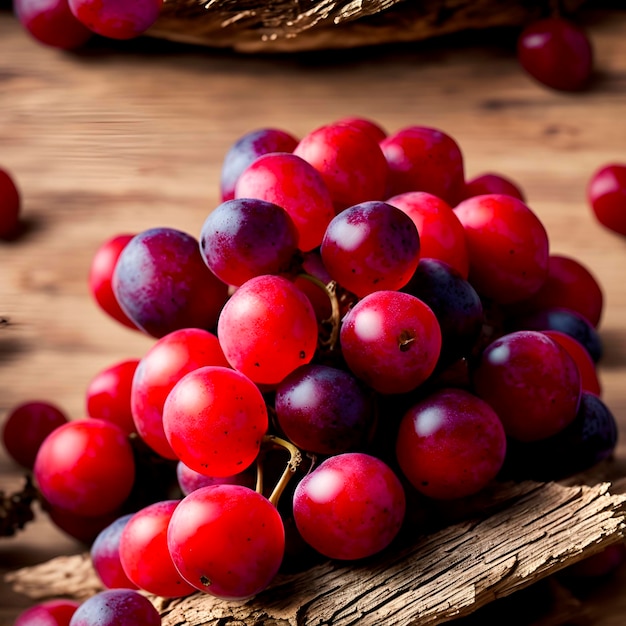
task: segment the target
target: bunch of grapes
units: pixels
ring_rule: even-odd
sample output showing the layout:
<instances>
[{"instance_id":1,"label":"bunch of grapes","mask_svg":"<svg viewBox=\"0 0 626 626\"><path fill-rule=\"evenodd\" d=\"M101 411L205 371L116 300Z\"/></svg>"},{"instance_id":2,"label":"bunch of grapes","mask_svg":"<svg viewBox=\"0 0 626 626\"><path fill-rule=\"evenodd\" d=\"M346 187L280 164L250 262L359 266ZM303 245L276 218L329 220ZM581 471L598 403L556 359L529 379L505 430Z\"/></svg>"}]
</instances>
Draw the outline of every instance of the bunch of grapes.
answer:
<instances>
[{"instance_id":1,"label":"bunch of grapes","mask_svg":"<svg viewBox=\"0 0 626 626\"><path fill-rule=\"evenodd\" d=\"M210 212L196 235L159 226L134 234L121 234L105 241L94 256L88 281L97 304L115 321L155 339L144 357L114 364L96 375L87 390L88 419L68 420L46 408L47 432L21 451L50 514L63 528L90 536L93 564L106 588L138 589L171 599L200 591L225 599L249 598L267 587L296 550L314 557L356 562L390 549L417 517L414 509L435 501L463 500L480 492L500 478L551 480L587 469L611 455L617 441L616 421L603 401L595 366L603 351L597 328L603 311L603 291L594 276L579 260L550 252L548 232L516 183L494 172L466 181L462 151L454 138L438 129L413 125L389 134L370 119L350 117L329 123L298 139L280 129L264 128L247 133L232 145L223 162L220 205ZM9 420L4 439L9 450L18 448ZM32 407L19 420L34 420ZM150 483L149 495L137 496Z\"/></svg>"}]
</instances>

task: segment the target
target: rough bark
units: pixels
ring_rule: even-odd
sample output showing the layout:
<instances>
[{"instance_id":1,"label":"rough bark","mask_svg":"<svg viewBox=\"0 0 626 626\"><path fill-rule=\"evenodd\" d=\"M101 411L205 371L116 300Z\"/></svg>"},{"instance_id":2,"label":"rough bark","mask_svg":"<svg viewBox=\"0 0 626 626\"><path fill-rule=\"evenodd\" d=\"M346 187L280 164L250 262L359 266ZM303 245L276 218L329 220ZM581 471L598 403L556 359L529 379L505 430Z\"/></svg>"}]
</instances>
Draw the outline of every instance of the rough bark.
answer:
<instances>
[{"instance_id":1,"label":"rough bark","mask_svg":"<svg viewBox=\"0 0 626 626\"><path fill-rule=\"evenodd\" d=\"M240 52L278 52L346 48L368 45L414 41L471 29L482 29L500 26L519 26L550 13L556 5L567 14L579 8L585 0L507 0L373 0L366 2L359 0L277 0L270 2L255 0L170 0L165 2L161 17L149 32L152 36L206 46L232 48Z\"/></svg>"},{"instance_id":2,"label":"rough bark","mask_svg":"<svg viewBox=\"0 0 626 626\"><path fill-rule=\"evenodd\" d=\"M365 563L353 564L321 563L301 573L279 576L271 587L251 600L239 603L225 602L203 594L172 600L151 598L162 614L163 626L285 626L329 624L336 626L363 625L413 625L436 624L469 614L494 600L524 588L624 538L626 496L621 494L621 486L604 482L591 486L524 482L498 485L472 502L470 517L423 535ZM15 590L37 599L53 596L87 597L100 587L86 555L56 559L42 565L13 572L6 578ZM433 517L459 517L458 510L433 511Z\"/></svg>"}]
</instances>

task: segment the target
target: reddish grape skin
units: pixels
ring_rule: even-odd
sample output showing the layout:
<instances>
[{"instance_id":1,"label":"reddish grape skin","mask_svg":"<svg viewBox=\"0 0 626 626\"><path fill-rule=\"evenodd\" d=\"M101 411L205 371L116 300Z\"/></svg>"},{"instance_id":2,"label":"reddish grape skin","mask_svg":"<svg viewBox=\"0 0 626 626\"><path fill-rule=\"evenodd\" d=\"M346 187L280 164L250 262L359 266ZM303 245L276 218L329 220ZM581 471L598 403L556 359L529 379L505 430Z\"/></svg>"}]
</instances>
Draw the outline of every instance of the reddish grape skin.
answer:
<instances>
[{"instance_id":1,"label":"reddish grape skin","mask_svg":"<svg viewBox=\"0 0 626 626\"><path fill-rule=\"evenodd\" d=\"M121 505L131 492L135 476L135 465L132 449L125 433L116 424L92 418L71 421L58 427L46 437L39 449L34 466L34 477L43 497L54 506L78 515L98 517L113 511Z\"/></svg>"},{"instance_id":2,"label":"reddish grape skin","mask_svg":"<svg viewBox=\"0 0 626 626\"><path fill-rule=\"evenodd\" d=\"M136 432L136 428L133 418L131 407L131 392L133 378L140 359L129 359L114 364L98 372L89 382L86 391L86 407L88 416L109 421L116 424L128 434Z\"/></svg>"},{"instance_id":3,"label":"reddish grape skin","mask_svg":"<svg viewBox=\"0 0 626 626\"><path fill-rule=\"evenodd\" d=\"M588 201L597 220L606 228L621 235L626 236L626 164L620 163L610 163L596 170L591 177L587 189L587 195Z\"/></svg>"},{"instance_id":4,"label":"reddish grape skin","mask_svg":"<svg viewBox=\"0 0 626 626\"><path fill-rule=\"evenodd\" d=\"M328 455L337 454L362 448L366 443L374 423L374 416L371 406L371 399L356 379L347 372L330 366L309 364L298 368L277 386L274 406L279 426L290 441L300 448L314 453Z\"/></svg>"},{"instance_id":5,"label":"reddish grape skin","mask_svg":"<svg viewBox=\"0 0 626 626\"><path fill-rule=\"evenodd\" d=\"M593 360L585 348L574 338L560 331L554 330L546 330L542 332L555 341L565 349L575 362L578 367L581 379L581 387L583 391L587 391L600 397L602 390L595 364Z\"/></svg>"},{"instance_id":6,"label":"reddish grape skin","mask_svg":"<svg viewBox=\"0 0 626 626\"><path fill-rule=\"evenodd\" d=\"M98 516L91 516L79 515L52 505L44 500L42 500L42 507L46 512L51 522L68 536L82 543L86 546L90 546L101 531L116 520L115 519L121 515L121 509L117 509Z\"/></svg>"},{"instance_id":7,"label":"reddish grape skin","mask_svg":"<svg viewBox=\"0 0 626 626\"><path fill-rule=\"evenodd\" d=\"M201 229L200 248L204 262L219 279L226 283L237 287L255 276L266 274L281 274L287 272L292 266L298 243L298 232L293 221L285 210L275 204L261 200L244 198L238 198L223 203L213 210L205 220Z\"/></svg>"},{"instance_id":8,"label":"reddish grape skin","mask_svg":"<svg viewBox=\"0 0 626 626\"><path fill-rule=\"evenodd\" d=\"M314 355L317 346L318 328L315 313L309 300L293 283L283 277L267 275L251 279L238 288L223 308L218 321L217 335L225 355L231 366L244 374L257 384L276 385L298 367L310 362Z\"/></svg>"},{"instance_id":9,"label":"reddish grape skin","mask_svg":"<svg viewBox=\"0 0 626 626\"><path fill-rule=\"evenodd\" d=\"M21 612L13 623L13 626L69 626L71 618L80 605L78 601L62 599L55 599L41 602Z\"/></svg>"},{"instance_id":10,"label":"reddish grape skin","mask_svg":"<svg viewBox=\"0 0 626 626\"><path fill-rule=\"evenodd\" d=\"M127 576L138 588L153 594L167 598L186 597L194 591L193 587L185 581L177 569L170 555L167 544L168 525L180 500L165 500L153 503L135 512L122 531L119 543L119 553L121 564Z\"/></svg>"},{"instance_id":11,"label":"reddish grape skin","mask_svg":"<svg viewBox=\"0 0 626 626\"><path fill-rule=\"evenodd\" d=\"M203 329L187 328L172 332L158 340L139 362L134 375L131 388L131 411L137 431L144 442L157 453L166 458L173 459L177 458L165 436L162 413L167 396L176 383L186 374L200 367L209 365L228 366L228 362L225 357L216 335Z\"/></svg>"},{"instance_id":12,"label":"reddish grape skin","mask_svg":"<svg viewBox=\"0 0 626 626\"><path fill-rule=\"evenodd\" d=\"M335 211L330 193L318 171L309 163L297 155L290 153L271 153L259 157L241 173L235 187L235 198L255 198L274 203L286 210L296 226L299 235L298 248L303 251L309 251L319 246L328 224L335 215Z\"/></svg>"},{"instance_id":13,"label":"reddish grape skin","mask_svg":"<svg viewBox=\"0 0 626 626\"><path fill-rule=\"evenodd\" d=\"M96 537L90 548L90 556L93 567L103 585L107 588L124 588L133 589L138 587L128 577L124 571L120 559L119 548L122 532L128 522L134 514L130 513L117 518L113 522L105 527Z\"/></svg>"},{"instance_id":14,"label":"reddish grape skin","mask_svg":"<svg viewBox=\"0 0 626 626\"><path fill-rule=\"evenodd\" d=\"M599 324L603 310L604 298L602 288L597 280L587 267L578 260L568 256L556 254L551 254L548 259L548 274L542 287L529 298L521 302L516 303L513 307L514 314L530 313L555 307L570 309L582 315L596 328Z\"/></svg>"},{"instance_id":15,"label":"reddish grape skin","mask_svg":"<svg viewBox=\"0 0 626 626\"><path fill-rule=\"evenodd\" d=\"M511 180L503 175L489 172L477 176L465 182L463 198L464 199L480 195L491 194L503 194L512 196L526 203L525 195L520 187Z\"/></svg>"},{"instance_id":16,"label":"reddish grape skin","mask_svg":"<svg viewBox=\"0 0 626 626\"><path fill-rule=\"evenodd\" d=\"M336 212L359 203L374 200L382 200L385 193L387 181L387 162L378 142L374 140L368 132L352 125L339 123L324 125L310 132L300 140L293 153L310 163L320 174L331 195Z\"/></svg>"},{"instance_id":17,"label":"reddish grape skin","mask_svg":"<svg viewBox=\"0 0 626 626\"><path fill-rule=\"evenodd\" d=\"M400 209L381 201L371 201L357 204L342 211L329 224L321 244L321 256L328 273L344 288L361 297L382 289L397 290L406 284L417 267L420 254L420 238L413 220Z\"/></svg>"},{"instance_id":18,"label":"reddish grape skin","mask_svg":"<svg viewBox=\"0 0 626 626\"><path fill-rule=\"evenodd\" d=\"M227 367L207 366L191 371L178 381L166 399L163 410L163 425L166 436L174 452L183 463L195 471L212 476L231 476L244 470L252 464L258 455L262 439L268 429L268 413L263 397L257 386L243 374Z\"/></svg>"},{"instance_id":19,"label":"reddish grape skin","mask_svg":"<svg viewBox=\"0 0 626 626\"><path fill-rule=\"evenodd\" d=\"M241 173L259 157L265 154L277 152L291 153L299 142L292 134L280 129L270 127L257 129L249 132L240 137L228 150L223 161L220 180L220 187L222 202L234 199L236 183Z\"/></svg>"},{"instance_id":20,"label":"reddish grape skin","mask_svg":"<svg viewBox=\"0 0 626 626\"><path fill-rule=\"evenodd\" d=\"M121 324L131 329L138 330L137 326L124 312L120 306L113 291L112 278L116 263L121 253L128 243L134 236L134 234L119 234L103 242L93 256L89 269L88 282L90 293L99 307L108 315Z\"/></svg>"},{"instance_id":21,"label":"reddish grape skin","mask_svg":"<svg viewBox=\"0 0 626 626\"><path fill-rule=\"evenodd\" d=\"M10 238L16 234L19 229L19 220L21 208L21 196L12 175L4 169L0 168L0 239Z\"/></svg>"},{"instance_id":22,"label":"reddish grape skin","mask_svg":"<svg viewBox=\"0 0 626 626\"><path fill-rule=\"evenodd\" d=\"M293 495L293 512L296 525L304 540L320 553L332 559L353 560L364 558L377 553L389 546L400 530L406 510L406 498L401 482L391 469L381 460L373 456L359 452L350 452L329 457L299 482Z\"/></svg>"},{"instance_id":23,"label":"reddish grape skin","mask_svg":"<svg viewBox=\"0 0 626 626\"><path fill-rule=\"evenodd\" d=\"M402 417L398 431L396 443L397 459L403 473L412 485L421 493L434 499L452 499L466 497L477 493L483 489L497 476L503 465L506 453L506 435L501 421L489 404L465 390L449 388L436 391L414 405Z\"/></svg>"},{"instance_id":24,"label":"reddish grape skin","mask_svg":"<svg viewBox=\"0 0 626 626\"><path fill-rule=\"evenodd\" d=\"M540 83L556 90L569 91L577 91L587 86L593 69L593 51L590 40L584 30L569 20L561 17L550 17L531 22L522 30L517 43L517 54L519 63L526 72Z\"/></svg>"},{"instance_id":25,"label":"reddish grape skin","mask_svg":"<svg viewBox=\"0 0 626 626\"><path fill-rule=\"evenodd\" d=\"M528 442L546 438L563 430L576 417L581 395L581 383L579 371L574 361L562 347L543 333L535 331L517 331L503 336L493 342L485 349L479 362L472 372L472 383L476 394L492 406L502 421L508 436L519 441Z\"/></svg>"},{"instance_id":26,"label":"reddish grape skin","mask_svg":"<svg viewBox=\"0 0 626 626\"><path fill-rule=\"evenodd\" d=\"M134 0L130 2L126 0L68 0L69 7L75 17L88 28L95 33L108 38L125 40L137 37L149 29L156 21L159 16L164 0Z\"/></svg>"},{"instance_id":27,"label":"reddish grape skin","mask_svg":"<svg viewBox=\"0 0 626 626\"><path fill-rule=\"evenodd\" d=\"M404 212L414 221L418 231L420 240L420 258L434 258L446 262L458 272L463 278L467 279L469 270L469 262L464 229L457 216L449 205L436 196L425 192L407 192L390 198L386 201Z\"/></svg>"},{"instance_id":28,"label":"reddish grape skin","mask_svg":"<svg viewBox=\"0 0 626 626\"><path fill-rule=\"evenodd\" d=\"M324 265L319 250L315 250L302 254L302 273L297 275L293 283L307 296L311 303L315 312L316 317L319 322L323 322L331 317L332 311L331 301L326 290L321 288L319 284L317 284L306 277L307 275L316 279L325 285L327 285L333 280Z\"/></svg>"},{"instance_id":29,"label":"reddish grape skin","mask_svg":"<svg viewBox=\"0 0 626 626\"><path fill-rule=\"evenodd\" d=\"M129 626L161 626L162 621L159 613L149 599L132 589L112 589L102 591L88 598L81 604L72 617L69 626L116 626L120 625Z\"/></svg>"},{"instance_id":30,"label":"reddish grape skin","mask_svg":"<svg viewBox=\"0 0 626 626\"><path fill-rule=\"evenodd\" d=\"M81 47L90 39L93 33L74 16L69 7L68 0L13 0L13 7L16 17L33 38L41 43L52 47L69 50Z\"/></svg>"},{"instance_id":31,"label":"reddish grape skin","mask_svg":"<svg viewBox=\"0 0 626 626\"><path fill-rule=\"evenodd\" d=\"M454 139L439 129L421 126L409 126L387 136L380 144L389 166L387 197L413 191L424 191L439 197L451 206L455 206L462 196L464 188L464 167L463 156L459 147Z\"/></svg>"},{"instance_id":32,"label":"reddish grape skin","mask_svg":"<svg viewBox=\"0 0 626 626\"><path fill-rule=\"evenodd\" d=\"M177 481L181 490L184 495L188 495L193 491L202 487L220 484L236 484L245 486L254 489L256 481L255 472L251 471L247 469L241 472L231 476L218 477L205 475L190 468L181 461L179 461L176 467Z\"/></svg>"},{"instance_id":33,"label":"reddish grape skin","mask_svg":"<svg viewBox=\"0 0 626 626\"><path fill-rule=\"evenodd\" d=\"M355 127L369 134L372 139L378 143L387 137L387 133L378 123L371 119L359 116L345 116L334 122L335 125L342 124Z\"/></svg>"},{"instance_id":34,"label":"reddish grape skin","mask_svg":"<svg viewBox=\"0 0 626 626\"><path fill-rule=\"evenodd\" d=\"M113 273L112 286L116 299L127 316L148 335L159 338L177 329L193 327L211 329L215 324L220 311L228 296L228 287L211 272L203 261L197 240L187 233L171 228L151 228L136 235L126 245L120 254Z\"/></svg>"},{"instance_id":35,"label":"reddish grape skin","mask_svg":"<svg viewBox=\"0 0 626 626\"><path fill-rule=\"evenodd\" d=\"M277 573L283 558L285 546L285 533L281 516L273 505L262 495L246 487L238 485L215 485L198 489L184 498L173 515L168 529L167 540L169 551L176 566L187 581L197 589L217 597L227 599L243 599L251 597L265 589Z\"/></svg>"},{"instance_id":36,"label":"reddish grape skin","mask_svg":"<svg viewBox=\"0 0 626 626\"><path fill-rule=\"evenodd\" d=\"M46 401L28 401L13 408L6 417L2 432L2 440L5 449L11 458L19 464L28 469L33 469L36 456L41 444L48 435L58 427L68 422L67 415L55 405Z\"/></svg>"},{"instance_id":37,"label":"reddish grape skin","mask_svg":"<svg viewBox=\"0 0 626 626\"><path fill-rule=\"evenodd\" d=\"M342 352L349 369L357 376L378 392L386 394L404 393L415 389L433 373L440 354L442 338L438 322L433 312L424 302L409 294L392 291L379 291L362 298L343 319L340 334Z\"/></svg>"},{"instance_id":38,"label":"reddish grape skin","mask_svg":"<svg viewBox=\"0 0 626 626\"><path fill-rule=\"evenodd\" d=\"M549 243L546 229L533 211L518 199L503 194L488 194L467 199L455 207L454 211L464 227L469 256L469 280L481 296L492 299L501 304L507 304L523 300L538 291L546 280L548 269Z\"/></svg>"}]
</instances>

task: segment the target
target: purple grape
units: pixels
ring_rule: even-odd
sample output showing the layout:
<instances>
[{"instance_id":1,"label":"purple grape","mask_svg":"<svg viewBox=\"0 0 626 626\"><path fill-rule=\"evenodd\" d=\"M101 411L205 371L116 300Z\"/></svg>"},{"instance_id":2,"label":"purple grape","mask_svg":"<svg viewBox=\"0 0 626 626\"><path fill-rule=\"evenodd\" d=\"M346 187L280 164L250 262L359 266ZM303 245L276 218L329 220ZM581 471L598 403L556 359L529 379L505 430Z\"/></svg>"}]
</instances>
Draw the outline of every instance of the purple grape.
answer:
<instances>
[{"instance_id":1,"label":"purple grape","mask_svg":"<svg viewBox=\"0 0 626 626\"><path fill-rule=\"evenodd\" d=\"M298 245L298 232L292 219L284 209L273 203L262 200L247 198L226 201L213 210L206 219L201 229L200 248L202 256L206 264L217 277L227 284L239 286L253 277L265 274L280 274L290 270Z\"/></svg>"},{"instance_id":2,"label":"purple grape","mask_svg":"<svg viewBox=\"0 0 626 626\"><path fill-rule=\"evenodd\" d=\"M437 370L444 368L459 359L469 355L480 334L483 323L483 307L479 296L471 284L445 262L432 258L424 258L419 261L418 267L407 285L401 290L420 299L430 307L440 324L442 335L442 345Z\"/></svg>"},{"instance_id":3,"label":"purple grape","mask_svg":"<svg viewBox=\"0 0 626 626\"><path fill-rule=\"evenodd\" d=\"M343 287L360 297L379 290L398 290L406 284L416 269L419 260L420 244L418 231L412 219L400 209L381 201L370 201L354 205L335 216L327 227L321 246L322 259L330 275Z\"/></svg>"},{"instance_id":4,"label":"purple grape","mask_svg":"<svg viewBox=\"0 0 626 626\"><path fill-rule=\"evenodd\" d=\"M112 279L113 290L120 305L128 317L147 334L159 338L176 330L192 327L210 329L215 327L219 313L228 296L228 287L208 269L202 258L197 240L192 236L178 230L163 227L149 229L133 237L119 256Z\"/></svg>"},{"instance_id":5,"label":"purple grape","mask_svg":"<svg viewBox=\"0 0 626 626\"><path fill-rule=\"evenodd\" d=\"M299 141L290 134L279 129L271 128L263 128L247 133L238 139L230 148L226 154L223 162L220 182L222 201L232 200L235 196L235 188L237 180L242 172L257 158L265 154L276 152L292 152Z\"/></svg>"},{"instance_id":6,"label":"purple grape","mask_svg":"<svg viewBox=\"0 0 626 626\"><path fill-rule=\"evenodd\" d=\"M72 616L69 626L118 626L122 624L126 626L160 626L162 622L159 614L155 607L147 598L136 591L129 589L112 589L100 592L92 596L83 602Z\"/></svg>"},{"instance_id":7,"label":"purple grape","mask_svg":"<svg viewBox=\"0 0 626 626\"><path fill-rule=\"evenodd\" d=\"M99 578L106 588L124 588L135 589L136 585L126 575L121 564L119 553L119 545L121 534L133 514L128 514L118 518L99 533L91 546L90 553L92 564Z\"/></svg>"},{"instance_id":8,"label":"purple grape","mask_svg":"<svg viewBox=\"0 0 626 626\"><path fill-rule=\"evenodd\" d=\"M356 450L365 444L372 428L374 419L370 399L361 384L348 372L324 365L306 365L299 368L280 383L276 391L275 408L279 425L288 438L297 446L305 450L319 454L330 455Z\"/></svg>"}]
</instances>

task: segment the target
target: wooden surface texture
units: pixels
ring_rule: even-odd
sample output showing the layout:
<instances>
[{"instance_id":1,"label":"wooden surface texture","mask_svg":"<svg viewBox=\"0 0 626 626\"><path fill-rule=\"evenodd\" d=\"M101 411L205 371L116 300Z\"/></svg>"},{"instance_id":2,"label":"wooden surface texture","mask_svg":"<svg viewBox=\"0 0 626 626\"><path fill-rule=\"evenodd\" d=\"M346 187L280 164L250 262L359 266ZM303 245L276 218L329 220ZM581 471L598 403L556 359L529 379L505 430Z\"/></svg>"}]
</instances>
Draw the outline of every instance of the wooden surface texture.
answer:
<instances>
[{"instance_id":1,"label":"wooden surface texture","mask_svg":"<svg viewBox=\"0 0 626 626\"><path fill-rule=\"evenodd\" d=\"M119 360L142 356L153 341L115 323L100 311L89 297L86 278L92 254L105 239L123 232L136 232L154 226L173 226L197 236L207 214L217 205L220 163L230 144L246 131L263 126L278 126L300 136L320 125L351 114L369 117L391 132L411 123L438 127L455 137L463 150L467 176L495 170L517 181L549 232L552 251L575 256L591 270L605 289L605 309L599 330L606 349L599 370L605 400L626 433L626 240L602 228L593 218L585 197L586 184L595 169L609 162L626 162L626 10L585 10L581 14L595 45L597 74L587 93L561 94L539 86L519 69L514 54L514 32L475 35L426 43L337 52L273 56L247 55L147 41L118 45L95 44L76 55L39 46L25 34L8 11L0 11L0 166L12 171L21 189L26 232L16 242L0 242L0 316L10 320L0 331L0 422L14 405L30 399L55 401L74 419L84 416L84 391L97 371ZM16 538L0 538L0 573L83 549L41 516ZM606 626L626 623L626 572L622 572L589 595L578 609L594 624ZM0 625L7 626L31 600L0 586ZM21 471L0 452L0 489L18 489ZM615 458L616 471L626 476L626 438L622 435Z\"/></svg>"}]
</instances>

